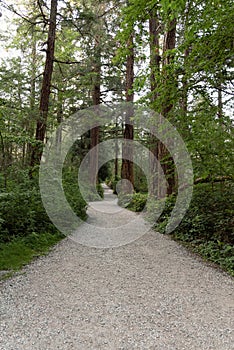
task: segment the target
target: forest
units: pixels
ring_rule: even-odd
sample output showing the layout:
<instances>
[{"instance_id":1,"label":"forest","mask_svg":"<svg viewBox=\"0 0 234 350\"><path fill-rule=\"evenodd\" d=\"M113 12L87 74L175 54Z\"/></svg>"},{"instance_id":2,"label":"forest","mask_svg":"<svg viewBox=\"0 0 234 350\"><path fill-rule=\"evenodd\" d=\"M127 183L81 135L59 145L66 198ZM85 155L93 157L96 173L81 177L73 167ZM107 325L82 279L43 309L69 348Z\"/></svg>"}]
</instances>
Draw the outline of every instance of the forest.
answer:
<instances>
[{"instance_id":1,"label":"forest","mask_svg":"<svg viewBox=\"0 0 234 350\"><path fill-rule=\"evenodd\" d=\"M82 219L86 219L87 200L94 201L103 195L102 183L106 183L116 193L116 184L122 179L126 179L133 189L125 188L119 195L119 204L135 212L140 212L147 206L147 219L152 221L161 201L165 201L164 209L157 222L153 223L155 230L164 234L180 190L176 162L169 149L154 133L158 126L154 113L160 116L174 127L184 142L192 163L193 175L193 193L190 205L178 226L169 234L172 238L234 275L234 221L233 217L234 199L233 168L233 103L234 5L232 0L118 0L114 1L98 0L1 0L0 62L0 270L12 271L18 269L33 258L46 252L64 236L52 223L42 203L39 182L39 174L43 151L53 132L57 131L57 140L62 140L63 127L58 128L73 115L94 107L126 103L139 109L150 109L153 113L151 128L138 127L132 108L122 117L117 117L114 122L95 125L79 136L70 149L63 164L62 181L67 200L75 213ZM134 163L133 150L127 140L136 141L148 149L154 157L148 162L151 175L150 187L140 166ZM77 184L77 170L88 152L93 149L88 176L93 187L87 188L87 194L84 199ZM99 167L98 143L115 139L115 157ZM155 159L159 162L166 180L166 188L161 187L157 178L158 166Z\"/></svg>"}]
</instances>

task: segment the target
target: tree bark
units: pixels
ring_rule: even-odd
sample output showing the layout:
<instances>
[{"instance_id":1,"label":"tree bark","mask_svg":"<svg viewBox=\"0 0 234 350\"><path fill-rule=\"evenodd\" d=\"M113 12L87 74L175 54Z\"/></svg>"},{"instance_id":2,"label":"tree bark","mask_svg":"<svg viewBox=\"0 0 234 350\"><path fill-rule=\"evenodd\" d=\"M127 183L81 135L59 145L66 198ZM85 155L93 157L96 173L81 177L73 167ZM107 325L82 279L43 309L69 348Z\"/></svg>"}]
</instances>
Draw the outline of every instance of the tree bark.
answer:
<instances>
[{"instance_id":1,"label":"tree bark","mask_svg":"<svg viewBox=\"0 0 234 350\"><path fill-rule=\"evenodd\" d=\"M116 126L115 135L115 154L114 171L114 175L116 181L118 177L119 168L118 164L119 165L118 155L119 151L118 140L118 122L116 118L116 123L115 128Z\"/></svg>"},{"instance_id":2,"label":"tree bark","mask_svg":"<svg viewBox=\"0 0 234 350\"><path fill-rule=\"evenodd\" d=\"M129 159L133 159L133 145L128 142L128 140L134 140L134 128L133 124L130 120L133 115L133 108L127 108L125 118L125 122L124 131L123 135L125 142L123 142L122 155L122 160L121 175L122 179L126 179L131 182L131 183L134 188L134 173L133 162ZM131 34L127 44L128 50L129 52L127 57L126 68L126 102L133 102L134 98L133 88L134 78L134 49L133 34ZM127 186L123 190L128 193L131 189L131 186Z\"/></svg>"},{"instance_id":3,"label":"tree bark","mask_svg":"<svg viewBox=\"0 0 234 350\"><path fill-rule=\"evenodd\" d=\"M95 45L93 67L92 71L93 75L93 87L91 95L92 95L92 102L94 106L98 106L101 102L101 51L99 33L95 38ZM98 180L97 176L98 172L99 156L99 146L98 148L99 140L99 136L100 132L99 127L94 125L90 132L90 149L93 150L90 154L90 181L91 185L95 190ZM98 109L97 112L98 114Z\"/></svg>"},{"instance_id":4,"label":"tree bark","mask_svg":"<svg viewBox=\"0 0 234 350\"><path fill-rule=\"evenodd\" d=\"M174 89L170 85L172 77L168 74L172 74L167 71L168 66L171 64L173 57L172 53L169 51L175 49L176 37L176 18L170 21L168 29L164 36L163 51L163 64L162 73L164 81L164 94L164 98L162 112L164 118L168 118L169 114L173 107L172 94L171 89ZM175 184L176 186L175 177L175 170L173 158L170 155L164 144L160 140L158 146L158 158L161 163L162 168L164 172L167 182L167 195L172 194L175 190ZM158 190L158 197L161 198L165 195L159 183Z\"/></svg>"},{"instance_id":5,"label":"tree bark","mask_svg":"<svg viewBox=\"0 0 234 350\"><path fill-rule=\"evenodd\" d=\"M49 106L50 91L53 69L54 56L55 44L56 26L57 10L57 0L51 0L50 17L49 22L49 26L47 43L46 58L42 84L39 109L40 116L37 122L36 131L36 140L41 143L40 147L34 147L32 154L31 162L31 166L33 166L40 163L41 158L43 150L43 146L45 138L47 122Z\"/></svg>"},{"instance_id":6,"label":"tree bark","mask_svg":"<svg viewBox=\"0 0 234 350\"><path fill-rule=\"evenodd\" d=\"M157 14L157 10L151 11L151 17L149 21L149 26L150 48L150 68L151 72L150 76L151 94L151 108L155 110L155 103L158 97L157 86L158 76L160 72L160 63L161 59L159 53L159 20ZM158 168L157 170L158 147L158 139L154 135L156 126L152 124L149 137L149 143L150 155L149 160L150 172L151 176L149 190L150 195L153 196L157 194L157 176Z\"/></svg>"}]
</instances>

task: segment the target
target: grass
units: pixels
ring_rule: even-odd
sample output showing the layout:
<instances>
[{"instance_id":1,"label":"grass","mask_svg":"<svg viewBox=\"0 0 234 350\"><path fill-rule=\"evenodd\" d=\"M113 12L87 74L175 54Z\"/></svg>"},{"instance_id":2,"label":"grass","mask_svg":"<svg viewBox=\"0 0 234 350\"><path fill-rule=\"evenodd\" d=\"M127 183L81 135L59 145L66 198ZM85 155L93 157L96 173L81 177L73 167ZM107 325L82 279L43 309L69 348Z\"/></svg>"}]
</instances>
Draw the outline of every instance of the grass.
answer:
<instances>
[{"instance_id":1,"label":"grass","mask_svg":"<svg viewBox=\"0 0 234 350\"><path fill-rule=\"evenodd\" d=\"M0 243L0 270L7 271L11 272L19 270L25 265L32 261L36 257L46 254L51 248L53 246L62 239L65 237L61 233L57 232L58 233L47 233L39 234L33 233L25 237L18 237L9 242L5 243ZM8 273L6 273L6 274L8 277Z\"/></svg>"}]
</instances>

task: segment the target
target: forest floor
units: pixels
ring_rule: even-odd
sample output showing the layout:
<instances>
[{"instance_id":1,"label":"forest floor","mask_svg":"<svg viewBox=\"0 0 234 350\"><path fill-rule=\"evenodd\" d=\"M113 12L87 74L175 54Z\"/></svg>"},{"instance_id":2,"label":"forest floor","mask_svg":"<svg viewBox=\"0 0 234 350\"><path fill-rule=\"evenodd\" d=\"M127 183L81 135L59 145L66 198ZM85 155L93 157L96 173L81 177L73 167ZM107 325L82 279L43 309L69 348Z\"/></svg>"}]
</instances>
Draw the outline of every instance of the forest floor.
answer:
<instances>
[{"instance_id":1,"label":"forest floor","mask_svg":"<svg viewBox=\"0 0 234 350\"><path fill-rule=\"evenodd\" d=\"M1 282L0 316L1 320L0 331L0 350L10 350L58 349L65 350L127 349L192 350L232 350L234 341L233 323L234 317L234 279L223 272L204 262L168 237L150 230L144 235L131 243L107 249L85 246L69 238L64 239L47 255L39 258L9 279ZM93 237L95 222L101 226L106 219L103 210L109 210L109 226L104 232L111 231L118 220L118 215L113 215L113 210L119 211L116 201L107 190L105 200L96 204L100 211L89 209L89 226ZM120 214L121 223L127 218L132 219L136 214L124 209ZM136 234L140 226L137 221L127 228ZM83 232L84 237L87 232L87 225L81 225L76 235ZM120 237L122 228L118 227Z\"/></svg>"}]
</instances>

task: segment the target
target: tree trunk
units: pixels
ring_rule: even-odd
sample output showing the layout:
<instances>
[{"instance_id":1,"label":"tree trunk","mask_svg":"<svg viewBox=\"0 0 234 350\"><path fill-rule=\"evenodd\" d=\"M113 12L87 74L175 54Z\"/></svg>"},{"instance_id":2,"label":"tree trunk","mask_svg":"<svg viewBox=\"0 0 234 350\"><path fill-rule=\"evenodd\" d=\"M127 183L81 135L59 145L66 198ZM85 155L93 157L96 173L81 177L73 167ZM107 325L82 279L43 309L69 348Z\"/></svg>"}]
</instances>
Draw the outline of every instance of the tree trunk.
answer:
<instances>
[{"instance_id":1,"label":"tree trunk","mask_svg":"<svg viewBox=\"0 0 234 350\"><path fill-rule=\"evenodd\" d=\"M133 187L134 185L134 173L133 162L128 159L133 159L133 145L127 142L127 140L134 140L134 127L130 119L133 115L133 108L128 108L126 112L125 119L124 134L123 134L125 142L123 143L122 154L122 162L121 175L122 179L126 179L130 181ZM127 44L129 53L127 57L126 70L126 102L133 102L134 98L133 88L134 76L134 51L133 34L131 34ZM131 189L131 187L126 185L124 192L129 192Z\"/></svg>"},{"instance_id":2,"label":"tree trunk","mask_svg":"<svg viewBox=\"0 0 234 350\"><path fill-rule=\"evenodd\" d=\"M98 106L101 102L101 54L100 39L98 34L95 38L95 44L93 68L92 70L93 76L92 101L94 106ZM98 175L99 154L99 150L98 146L99 142L99 132L100 134L99 126L94 126L90 132L90 139L91 137L90 145L90 149L94 150L90 153L90 182L94 190L96 188L96 184L98 180L97 173ZM98 109L97 112L98 114Z\"/></svg>"},{"instance_id":3,"label":"tree trunk","mask_svg":"<svg viewBox=\"0 0 234 350\"><path fill-rule=\"evenodd\" d=\"M163 64L162 73L164 81L164 98L162 112L164 118L168 118L169 114L173 107L172 94L175 82L172 81L171 72L168 72L167 68L171 63L173 56L170 50L173 50L175 48L176 36L176 18L170 21L168 29L164 36L163 53ZM159 140L158 147L158 158L161 163L162 168L164 172L167 182L167 195L172 194L175 190L175 171L173 158L170 155L164 144ZM158 188L158 197L161 198L164 196L161 185Z\"/></svg>"},{"instance_id":4,"label":"tree trunk","mask_svg":"<svg viewBox=\"0 0 234 350\"><path fill-rule=\"evenodd\" d=\"M54 57L55 43L56 26L57 10L57 0L51 0L50 17L47 43L46 58L42 84L39 109L40 116L37 122L36 131L36 140L42 143L41 144L40 147L34 147L32 154L31 162L31 166L33 166L40 163L41 158L43 150L43 144L45 139L47 119L48 118L49 102L51 82L52 78Z\"/></svg>"},{"instance_id":5,"label":"tree trunk","mask_svg":"<svg viewBox=\"0 0 234 350\"><path fill-rule=\"evenodd\" d=\"M159 53L159 22L157 14L157 11L152 11L150 20L149 21L150 50L150 68L151 72L150 76L151 94L151 108L155 110L155 103L158 97L157 88L157 84L158 76L160 72L160 61L161 59ZM151 175L149 191L150 195L153 196L157 193L157 174L158 170L157 168L158 146L158 139L154 136L155 132L155 126L151 125L151 132L149 136L149 143L150 155L149 159L150 173Z\"/></svg>"},{"instance_id":6,"label":"tree trunk","mask_svg":"<svg viewBox=\"0 0 234 350\"><path fill-rule=\"evenodd\" d=\"M116 119L116 123L115 138L115 155L114 172L114 176L116 181L118 177L119 168L118 164L119 165L118 155L119 151L118 140L118 122Z\"/></svg>"}]
</instances>

